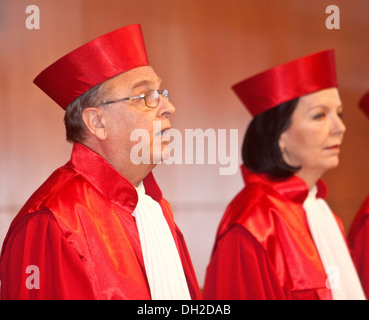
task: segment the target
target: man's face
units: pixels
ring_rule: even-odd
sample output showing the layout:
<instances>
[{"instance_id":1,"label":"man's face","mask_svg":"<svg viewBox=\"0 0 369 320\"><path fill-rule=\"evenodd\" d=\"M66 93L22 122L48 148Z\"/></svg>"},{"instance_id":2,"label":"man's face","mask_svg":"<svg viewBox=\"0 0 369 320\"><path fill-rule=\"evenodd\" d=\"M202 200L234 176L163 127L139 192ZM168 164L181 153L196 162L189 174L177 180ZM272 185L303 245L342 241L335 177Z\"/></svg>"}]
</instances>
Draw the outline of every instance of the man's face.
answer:
<instances>
[{"instance_id":1,"label":"man's face","mask_svg":"<svg viewBox=\"0 0 369 320\"><path fill-rule=\"evenodd\" d=\"M137 129L145 130L150 138L146 143L145 148L150 148L150 163L152 164L154 159L162 159L162 152L168 142L163 132L171 127L169 117L175 110L174 106L162 96L160 95L158 107L150 108L145 105L145 101L141 98L112 103L102 107L106 118L107 137L106 141L108 149L113 150L114 157L113 162L117 162L112 164L119 165L119 162L125 162L130 158L130 151L139 141L131 141L131 133ZM109 102L128 97L132 97L145 94L149 90L153 90L160 89L161 80L150 66L143 66L128 71L108 80L104 83L104 87L109 94ZM154 136L156 142L160 143L159 147L153 148L153 144ZM154 120L156 125L153 125Z\"/></svg>"}]
</instances>

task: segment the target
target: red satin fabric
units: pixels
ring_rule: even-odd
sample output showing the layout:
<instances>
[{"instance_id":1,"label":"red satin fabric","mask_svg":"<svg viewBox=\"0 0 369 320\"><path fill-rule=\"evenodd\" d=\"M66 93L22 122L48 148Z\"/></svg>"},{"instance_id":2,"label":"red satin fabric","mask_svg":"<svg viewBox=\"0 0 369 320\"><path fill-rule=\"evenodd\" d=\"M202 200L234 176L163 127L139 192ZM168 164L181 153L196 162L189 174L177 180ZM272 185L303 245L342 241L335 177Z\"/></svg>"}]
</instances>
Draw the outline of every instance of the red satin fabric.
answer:
<instances>
[{"instance_id":1,"label":"red satin fabric","mask_svg":"<svg viewBox=\"0 0 369 320\"><path fill-rule=\"evenodd\" d=\"M146 276L138 232L132 213L137 203L137 193L134 187L100 156L84 146L75 143L70 162L57 170L50 177L35 193L25 205L12 223L3 245L0 269L2 285L1 299L150 299L150 292ZM192 299L201 299L200 292L190 258L182 234L174 222L169 203L163 197L151 173L144 180L146 192L159 202L177 245ZM36 265L40 271L40 289L29 290L25 285L28 275L25 271L28 265Z\"/></svg>"},{"instance_id":2,"label":"red satin fabric","mask_svg":"<svg viewBox=\"0 0 369 320\"><path fill-rule=\"evenodd\" d=\"M358 272L361 282L362 286L367 297L369 297L369 195L363 203L358 212L352 224L348 237L349 246L351 250L352 256Z\"/></svg>"},{"instance_id":3,"label":"red satin fabric","mask_svg":"<svg viewBox=\"0 0 369 320\"><path fill-rule=\"evenodd\" d=\"M121 73L139 66L149 65L140 24L135 24L113 31L91 41L69 53L61 58L44 70L35 78L34 83L64 109L75 99L96 85Z\"/></svg>"},{"instance_id":4,"label":"red satin fabric","mask_svg":"<svg viewBox=\"0 0 369 320\"><path fill-rule=\"evenodd\" d=\"M235 84L232 88L236 94L253 116L255 116L282 103L316 91L337 86L334 54L334 50L326 50L321 52L315 53L273 68L258 74L252 77Z\"/></svg>"},{"instance_id":5,"label":"red satin fabric","mask_svg":"<svg viewBox=\"0 0 369 320\"><path fill-rule=\"evenodd\" d=\"M367 116L369 116L369 91L360 99L359 103L359 107L364 111Z\"/></svg>"},{"instance_id":6,"label":"red satin fabric","mask_svg":"<svg viewBox=\"0 0 369 320\"><path fill-rule=\"evenodd\" d=\"M304 181L296 176L286 180L272 180L265 175L252 174L243 166L242 169L246 186L233 200L228 207L219 226L210 262L207 270L204 291L204 299L332 299L331 291L326 287L326 275L318 253L310 234L302 204L308 193L308 188ZM319 181L318 186L318 196L325 196L327 192L324 182Z\"/></svg>"}]
</instances>

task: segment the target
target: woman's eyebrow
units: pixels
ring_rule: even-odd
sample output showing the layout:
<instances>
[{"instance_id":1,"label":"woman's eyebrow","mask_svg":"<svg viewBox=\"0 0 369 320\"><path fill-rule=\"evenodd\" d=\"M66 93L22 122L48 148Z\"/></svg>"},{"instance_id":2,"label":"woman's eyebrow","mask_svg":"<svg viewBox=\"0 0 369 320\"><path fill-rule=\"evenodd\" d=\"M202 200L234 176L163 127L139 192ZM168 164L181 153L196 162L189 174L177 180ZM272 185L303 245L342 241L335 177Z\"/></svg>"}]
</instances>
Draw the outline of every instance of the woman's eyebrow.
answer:
<instances>
[{"instance_id":1,"label":"woman's eyebrow","mask_svg":"<svg viewBox=\"0 0 369 320\"><path fill-rule=\"evenodd\" d=\"M312 105L312 109L317 108L330 109L330 106L326 105L328 104L321 103L313 106ZM343 104L339 104L339 105L334 108L338 109L343 108Z\"/></svg>"}]
</instances>

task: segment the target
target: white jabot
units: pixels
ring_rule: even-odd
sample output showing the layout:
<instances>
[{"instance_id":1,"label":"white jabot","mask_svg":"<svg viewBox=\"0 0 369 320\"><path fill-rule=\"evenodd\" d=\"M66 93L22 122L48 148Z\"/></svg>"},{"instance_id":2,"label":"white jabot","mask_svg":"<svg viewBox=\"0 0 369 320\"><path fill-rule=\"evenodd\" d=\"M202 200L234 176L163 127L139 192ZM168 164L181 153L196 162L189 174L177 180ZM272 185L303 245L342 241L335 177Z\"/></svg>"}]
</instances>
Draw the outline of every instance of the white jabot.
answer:
<instances>
[{"instance_id":1,"label":"white jabot","mask_svg":"<svg viewBox=\"0 0 369 320\"><path fill-rule=\"evenodd\" d=\"M137 224L142 250L146 272L151 292L151 296L153 300L184 300L191 299L188 288L183 268L175 242L159 203L154 200L149 196L145 194L145 189L142 182L136 189L139 197L138 203L133 213Z\"/></svg>"},{"instance_id":2,"label":"white jabot","mask_svg":"<svg viewBox=\"0 0 369 320\"><path fill-rule=\"evenodd\" d=\"M315 185L310 191L308 196L303 205L312 237L316 246L324 268L327 275L327 287L332 290L332 295L334 300L360 300L365 299L365 295L344 238L335 218L324 199L316 198L317 188Z\"/></svg>"}]
</instances>

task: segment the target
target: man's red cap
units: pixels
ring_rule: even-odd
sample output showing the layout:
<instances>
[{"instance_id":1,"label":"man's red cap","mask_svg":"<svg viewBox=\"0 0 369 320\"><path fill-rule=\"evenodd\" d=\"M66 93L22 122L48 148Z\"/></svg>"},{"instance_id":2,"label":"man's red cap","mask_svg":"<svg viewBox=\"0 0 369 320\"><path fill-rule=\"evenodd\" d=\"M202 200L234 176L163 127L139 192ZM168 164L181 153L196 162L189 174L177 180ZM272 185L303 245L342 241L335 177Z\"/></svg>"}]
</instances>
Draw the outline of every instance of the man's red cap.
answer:
<instances>
[{"instance_id":1,"label":"man's red cap","mask_svg":"<svg viewBox=\"0 0 369 320\"><path fill-rule=\"evenodd\" d=\"M359 107L364 111L367 116L369 116L369 91L360 99L359 103Z\"/></svg>"},{"instance_id":2,"label":"man's red cap","mask_svg":"<svg viewBox=\"0 0 369 320\"><path fill-rule=\"evenodd\" d=\"M104 81L124 72L140 66L149 65L141 28L141 26L137 24L127 26L106 34L85 44L64 56L48 67L44 70L34 79L34 83L64 109L74 100L90 89Z\"/></svg>"},{"instance_id":3,"label":"man's red cap","mask_svg":"<svg viewBox=\"0 0 369 320\"><path fill-rule=\"evenodd\" d=\"M282 103L313 92L332 87L337 87L334 52L333 50L325 50L287 63L268 70L235 84L232 88L236 94L253 116L257 115Z\"/></svg>"}]
</instances>

